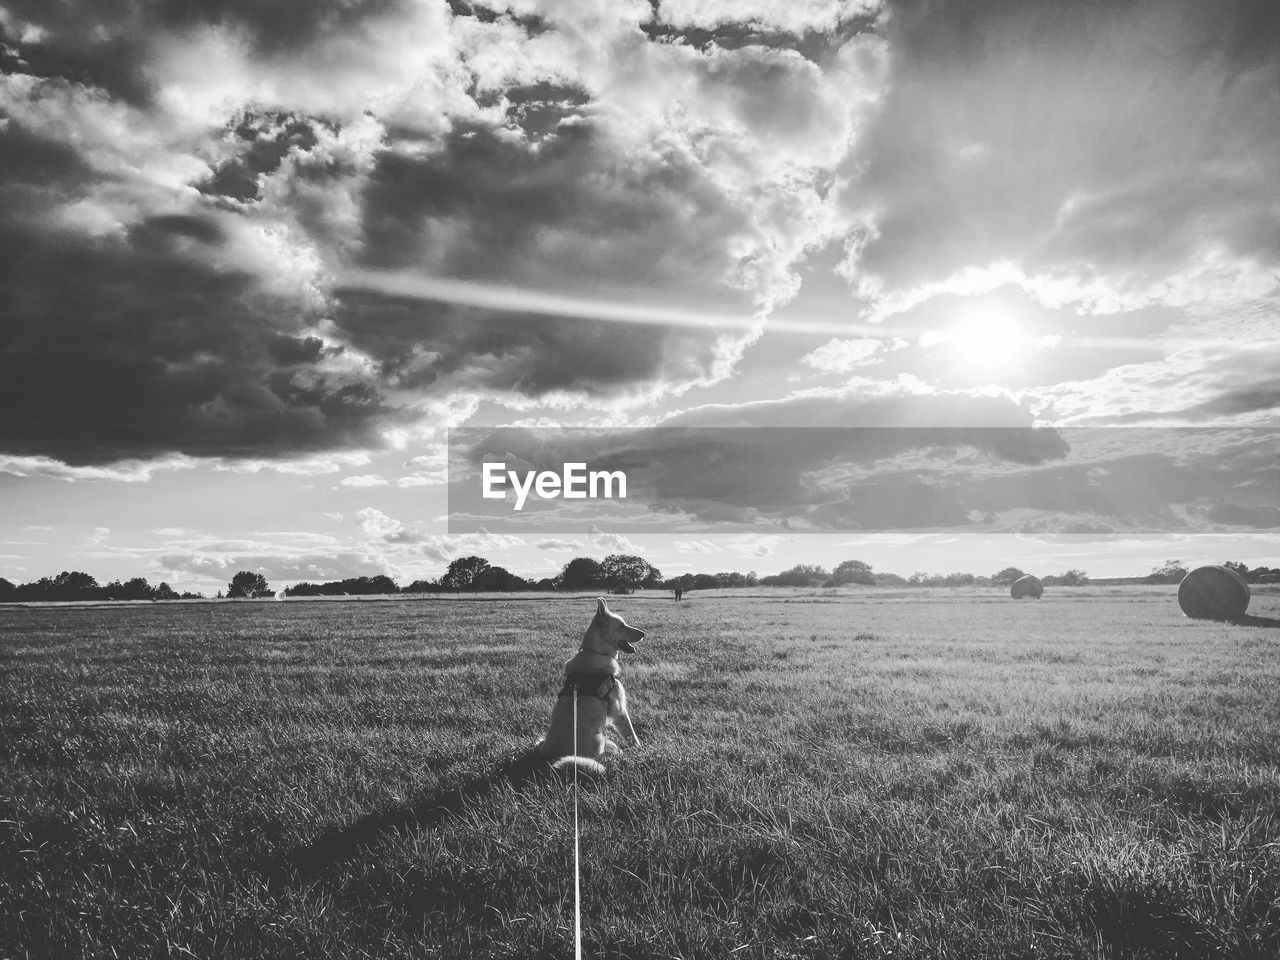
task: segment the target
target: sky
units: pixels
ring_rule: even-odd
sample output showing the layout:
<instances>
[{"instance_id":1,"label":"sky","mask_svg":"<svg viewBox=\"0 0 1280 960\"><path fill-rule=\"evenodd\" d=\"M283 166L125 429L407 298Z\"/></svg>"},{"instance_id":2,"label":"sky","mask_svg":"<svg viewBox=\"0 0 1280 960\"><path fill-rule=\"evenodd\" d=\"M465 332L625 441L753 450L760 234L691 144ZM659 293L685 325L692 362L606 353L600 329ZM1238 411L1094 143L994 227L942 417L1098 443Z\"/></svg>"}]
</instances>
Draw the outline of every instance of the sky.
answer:
<instances>
[{"instance_id":1,"label":"sky","mask_svg":"<svg viewBox=\"0 0 1280 960\"><path fill-rule=\"evenodd\" d=\"M1271 0L970 0L653 0L151 0L0 0L0 576L17 583L68 569L213 593L242 568L262 572L274 586L386 573L401 583L439 575L453 558L476 553L525 577L551 576L572 556L638 552L669 575L863 560L882 572L993 572L1011 564L1045 575L1081 567L1095 576L1142 575L1163 561L1280 563L1280 8ZM586 516L562 529L458 523L448 500L449 431L507 429L761 428L737 460L712 444L692 458L645 433L634 507L689 521L654 530ZM821 441L814 427L882 429L875 445ZM937 429L970 430L961 443L938 440Z\"/></svg>"}]
</instances>

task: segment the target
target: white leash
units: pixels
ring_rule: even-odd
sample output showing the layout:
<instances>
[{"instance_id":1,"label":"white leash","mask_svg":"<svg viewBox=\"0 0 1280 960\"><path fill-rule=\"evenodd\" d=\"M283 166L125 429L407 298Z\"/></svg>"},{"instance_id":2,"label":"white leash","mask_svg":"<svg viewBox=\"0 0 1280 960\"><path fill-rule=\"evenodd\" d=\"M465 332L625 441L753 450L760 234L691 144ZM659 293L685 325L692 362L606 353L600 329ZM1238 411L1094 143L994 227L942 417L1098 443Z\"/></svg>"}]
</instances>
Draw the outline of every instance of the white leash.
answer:
<instances>
[{"instance_id":1,"label":"white leash","mask_svg":"<svg viewBox=\"0 0 1280 960\"><path fill-rule=\"evenodd\" d=\"M578 790L578 766L575 761L574 766L574 875L575 923L575 960L581 960L580 882L579 853ZM573 685L573 729L574 757L578 757L577 744L577 701L578 697L577 684Z\"/></svg>"}]
</instances>

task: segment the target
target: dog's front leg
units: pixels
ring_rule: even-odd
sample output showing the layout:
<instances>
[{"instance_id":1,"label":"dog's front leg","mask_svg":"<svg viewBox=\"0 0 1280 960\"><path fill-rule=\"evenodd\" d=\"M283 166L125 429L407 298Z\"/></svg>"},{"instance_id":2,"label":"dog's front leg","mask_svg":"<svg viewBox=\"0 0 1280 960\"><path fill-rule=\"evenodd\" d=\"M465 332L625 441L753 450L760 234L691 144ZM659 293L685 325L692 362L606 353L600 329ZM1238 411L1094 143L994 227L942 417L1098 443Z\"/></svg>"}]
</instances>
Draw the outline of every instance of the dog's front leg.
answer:
<instances>
[{"instance_id":1,"label":"dog's front leg","mask_svg":"<svg viewBox=\"0 0 1280 960\"><path fill-rule=\"evenodd\" d=\"M624 707L615 719L615 724L624 735L630 739L634 746L640 746L639 740L635 732L630 718Z\"/></svg>"},{"instance_id":2,"label":"dog's front leg","mask_svg":"<svg viewBox=\"0 0 1280 960\"><path fill-rule=\"evenodd\" d=\"M611 695L608 714L609 719L625 737L629 738L633 745L638 747L640 743L633 726L628 712L625 691L619 682L615 688L616 700Z\"/></svg>"}]
</instances>

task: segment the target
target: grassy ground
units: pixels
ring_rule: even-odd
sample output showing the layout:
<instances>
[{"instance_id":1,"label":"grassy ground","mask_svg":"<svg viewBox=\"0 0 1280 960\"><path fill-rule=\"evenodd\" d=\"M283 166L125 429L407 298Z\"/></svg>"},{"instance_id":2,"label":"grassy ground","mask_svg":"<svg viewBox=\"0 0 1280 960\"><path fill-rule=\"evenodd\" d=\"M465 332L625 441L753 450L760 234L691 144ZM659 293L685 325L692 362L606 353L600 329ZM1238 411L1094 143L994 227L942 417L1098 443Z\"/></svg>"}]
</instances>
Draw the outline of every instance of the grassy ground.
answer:
<instances>
[{"instance_id":1,"label":"grassy ground","mask_svg":"<svg viewBox=\"0 0 1280 960\"><path fill-rule=\"evenodd\" d=\"M683 602L619 598L614 606L650 635L623 668L642 747L628 750L607 781L582 793L584 954L591 957L1276 957L1280 951L1280 634L1264 618L1242 627L1183 620L1168 588L1054 592L1035 603L984 591L699 597ZM0 609L0 957L572 957L572 794L562 783L521 779L520 755L544 728L566 659L593 613L589 601L507 599L488 602L244 603ZM1280 617L1280 595L1255 593L1251 614Z\"/></svg>"}]
</instances>

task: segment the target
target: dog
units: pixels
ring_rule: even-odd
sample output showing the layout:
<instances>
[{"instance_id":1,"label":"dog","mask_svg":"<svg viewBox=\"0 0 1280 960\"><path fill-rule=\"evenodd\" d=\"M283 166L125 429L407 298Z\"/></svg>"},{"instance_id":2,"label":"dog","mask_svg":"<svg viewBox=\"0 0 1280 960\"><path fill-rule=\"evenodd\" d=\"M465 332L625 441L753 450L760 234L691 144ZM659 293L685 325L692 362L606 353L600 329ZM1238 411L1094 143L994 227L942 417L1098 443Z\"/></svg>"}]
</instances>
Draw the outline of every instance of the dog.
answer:
<instances>
[{"instance_id":1,"label":"dog","mask_svg":"<svg viewBox=\"0 0 1280 960\"><path fill-rule=\"evenodd\" d=\"M604 772L603 757L621 753L619 746L605 735L606 724L611 724L635 746L640 746L628 711L625 691L619 679L618 651L631 653L646 634L627 624L623 617L610 611L604 598L598 598L596 613L585 633L579 652L564 663L565 679L553 709L548 732L535 746L535 752L561 773L575 766L578 771L597 776ZM574 686L577 690L577 752L574 748Z\"/></svg>"}]
</instances>

